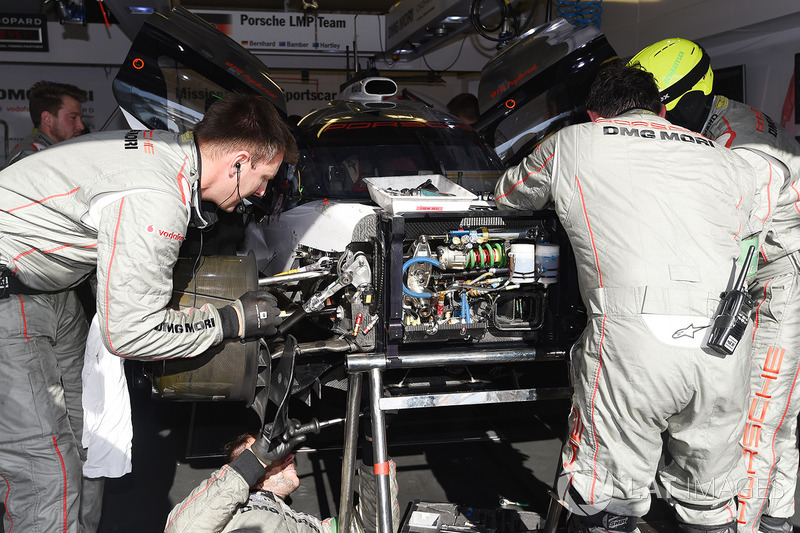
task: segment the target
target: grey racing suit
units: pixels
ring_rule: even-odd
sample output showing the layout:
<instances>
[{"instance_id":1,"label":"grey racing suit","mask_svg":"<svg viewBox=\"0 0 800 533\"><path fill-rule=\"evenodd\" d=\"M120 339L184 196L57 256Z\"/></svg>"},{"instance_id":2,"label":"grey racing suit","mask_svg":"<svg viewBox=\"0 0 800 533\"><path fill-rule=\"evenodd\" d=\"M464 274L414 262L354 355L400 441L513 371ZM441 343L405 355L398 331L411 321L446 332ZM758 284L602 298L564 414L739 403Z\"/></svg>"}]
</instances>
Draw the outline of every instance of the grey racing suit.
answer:
<instances>
[{"instance_id":1,"label":"grey racing suit","mask_svg":"<svg viewBox=\"0 0 800 533\"><path fill-rule=\"evenodd\" d=\"M572 511L589 515L603 512L625 516L642 516L650 507L650 486L655 477L662 450L662 432L668 432L671 461L658 474L682 523L716 527L734 522L735 481L744 477L739 444L747 397L749 334L731 355L723 358L706 346L705 340L720 297L735 273L742 238L759 233L771 212L767 177L730 151L697 134L673 125L652 113L636 110L608 119L567 127L543 141L521 164L506 171L496 186L497 207L540 210L551 202L568 235L575 254L580 292L588 314L587 327L571 350L573 393L570 421L571 432L562 452L563 473L557 487L562 498L568 500L570 484L583 500Z\"/></svg>"},{"instance_id":2,"label":"grey racing suit","mask_svg":"<svg viewBox=\"0 0 800 533\"><path fill-rule=\"evenodd\" d=\"M338 521L336 517L323 520L311 515L293 510L281 499L266 491L250 489L264 473L264 468L249 450L244 450L241 455L222 468L212 473L211 477L198 485L187 498L173 508L167 519L165 533L245 532L252 533L338 533ZM358 470L358 490L360 498L349 530L358 533L374 533L377 529L377 509L375 473L372 466L361 463ZM393 531L397 531L399 523L399 508L397 498L396 468L391 460L389 469L392 505L392 517Z\"/></svg>"},{"instance_id":3,"label":"grey racing suit","mask_svg":"<svg viewBox=\"0 0 800 533\"><path fill-rule=\"evenodd\" d=\"M9 154L6 161L6 167L26 157L56 144L52 139L37 128L34 128L30 135L21 140L12 150Z\"/></svg>"},{"instance_id":4,"label":"grey racing suit","mask_svg":"<svg viewBox=\"0 0 800 533\"><path fill-rule=\"evenodd\" d=\"M97 268L97 309L104 343L115 355L145 359L195 356L223 339L218 311L210 305L186 311L165 309L172 295L172 271L187 228L199 178L199 155L191 133L182 135L167 132L131 131L91 134L60 143L33 157L24 158L0 172L0 264L28 287L46 293L35 295L16 294L0 299L0 439L0 497L6 504L5 524L22 530L77 531L81 462L80 414L80 370L86 333L84 316L79 328L64 307L79 308L70 290ZM78 381L64 379L75 370Z\"/></svg>"},{"instance_id":5,"label":"grey racing suit","mask_svg":"<svg viewBox=\"0 0 800 533\"><path fill-rule=\"evenodd\" d=\"M800 393L796 389L800 367L800 195L798 185L800 173L800 144L783 128L766 115L747 105L716 95L702 133L737 152L754 154L770 162L771 166L784 182L770 226L760 250L758 271L749 289L755 305L750 398L743 440L744 458L748 481L739 489L739 531L750 533L758 532L760 515L764 514L779 518L790 518L794 513L795 490L799 462L797 444L798 418L800 411Z\"/></svg>"}]
</instances>

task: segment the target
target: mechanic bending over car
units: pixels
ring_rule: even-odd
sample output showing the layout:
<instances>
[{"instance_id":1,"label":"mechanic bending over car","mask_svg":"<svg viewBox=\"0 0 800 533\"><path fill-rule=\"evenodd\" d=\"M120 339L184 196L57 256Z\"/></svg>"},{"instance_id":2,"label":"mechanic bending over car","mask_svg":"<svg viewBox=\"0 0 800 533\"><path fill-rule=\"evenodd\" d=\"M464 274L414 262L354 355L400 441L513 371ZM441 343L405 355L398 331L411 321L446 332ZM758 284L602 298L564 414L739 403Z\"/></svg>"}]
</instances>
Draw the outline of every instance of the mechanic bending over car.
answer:
<instances>
[{"instance_id":1,"label":"mechanic bending over car","mask_svg":"<svg viewBox=\"0 0 800 533\"><path fill-rule=\"evenodd\" d=\"M42 80L34 84L29 91L29 111L34 127L33 131L15 146L9 154L6 163L6 167L23 158L60 142L82 135L85 131L85 126L82 120L83 112L81 104L88 100L88 92L73 85Z\"/></svg>"},{"instance_id":2,"label":"mechanic bending over car","mask_svg":"<svg viewBox=\"0 0 800 533\"><path fill-rule=\"evenodd\" d=\"M650 484L657 474L675 511L680 532L735 532L735 482L744 476L739 445L748 393L750 322L737 348L726 356L708 347L705 340L718 307L719 297L738 273L741 239L760 233L771 208L766 191L770 178L725 147L667 121L652 74L614 62L598 73L586 104L592 122L569 126L548 137L523 162L502 174L495 191L497 207L540 210L552 202L574 249L582 299L588 311L587 327L571 351L573 391L569 437L562 451L560 498L572 503L572 530L597 532L638 531L637 520L650 509ZM668 433L669 462L659 470L663 431Z\"/></svg>"},{"instance_id":3,"label":"mechanic bending over car","mask_svg":"<svg viewBox=\"0 0 800 533\"><path fill-rule=\"evenodd\" d=\"M291 425L274 449L267 435L271 428L269 424L258 438L249 434L242 435L226 446L228 464L211 474L210 478L202 482L180 503L174 507L167 518L165 533L243 532L260 533L338 533L338 517L323 519L293 510L284 500L299 487L300 481L295 470L293 449L305 439L305 435L293 435ZM364 533L377 531L377 507L376 466L372 464L372 443L366 439L362 444L363 455L358 471L358 483L359 501L354 512L350 532ZM395 463L390 460L386 466L390 477L390 487L392 511L392 530L397 531L400 524ZM300 424L293 421L294 428Z\"/></svg>"},{"instance_id":4,"label":"mechanic bending over car","mask_svg":"<svg viewBox=\"0 0 800 533\"><path fill-rule=\"evenodd\" d=\"M261 195L283 161L295 162L298 151L291 133L271 104L258 97L232 94L212 105L194 132L132 131L92 133L57 145L0 171L0 409L0 477L0 499L6 504L6 529L77 532L81 471L79 428L72 428L65 396L80 394L80 383L62 382L63 369L82 365L85 329L78 332L62 313L74 287L97 269L97 310L104 346L120 357L147 360L195 356L228 338L251 339L275 334L279 320L275 297L259 290L246 293L230 305L218 309L210 305L182 312L165 308L172 296L172 273L188 224L207 228L214 215L204 209L201 200L213 202L218 210L231 211L249 194ZM60 358L62 344L74 348L71 359Z\"/></svg>"},{"instance_id":5,"label":"mechanic bending over car","mask_svg":"<svg viewBox=\"0 0 800 533\"><path fill-rule=\"evenodd\" d=\"M800 399L793 397L800 369L800 215L796 182L800 173L800 145L791 134L764 113L749 106L712 93L713 75L708 54L697 44L684 39L673 38L657 42L645 48L630 61L654 74L669 119L674 123L699 132L743 156L772 163L774 181L783 184L772 221L760 250L758 269L749 289L756 311L751 360L750 399L742 444L747 475L746 482L740 484L738 522L740 531L750 533L761 531L767 533L791 532L799 458L797 436Z\"/></svg>"}]
</instances>

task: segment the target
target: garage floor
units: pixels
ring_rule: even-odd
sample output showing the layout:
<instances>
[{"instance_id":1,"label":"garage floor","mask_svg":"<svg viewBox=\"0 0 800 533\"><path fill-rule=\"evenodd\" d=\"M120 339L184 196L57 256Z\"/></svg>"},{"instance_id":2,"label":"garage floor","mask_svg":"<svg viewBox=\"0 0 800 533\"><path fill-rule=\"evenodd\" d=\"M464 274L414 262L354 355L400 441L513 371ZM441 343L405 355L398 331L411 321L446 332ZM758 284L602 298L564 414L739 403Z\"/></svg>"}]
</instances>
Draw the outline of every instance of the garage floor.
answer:
<instances>
[{"instance_id":1,"label":"garage floor","mask_svg":"<svg viewBox=\"0 0 800 533\"><path fill-rule=\"evenodd\" d=\"M477 507L497 507L501 497L525 505L524 509L545 513L548 501L547 491L553 480L568 407L566 400L548 402L406 410L391 417L388 433L391 455L397 465L401 512L414 500L461 503ZM134 391L134 449L133 472L124 478L107 481L101 533L162 532L168 511L223 462L220 458L187 459L187 424L192 415L193 405L152 401L145 391ZM334 426L312 436L298 453L297 466L302 486L291 496L293 508L324 517L336 515L340 491L342 426ZM198 426L188 447L193 455L213 454L223 444L248 426L249 411L235 404L196 404L194 414ZM330 419L342 415L344 407L344 395L334 391L327 400L338 405L334 408L315 408L331 411ZM306 407L301 404L292 408L291 415L303 420Z\"/></svg>"},{"instance_id":2,"label":"garage floor","mask_svg":"<svg viewBox=\"0 0 800 533\"><path fill-rule=\"evenodd\" d=\"M537 402L406 410L390 416L388 434L391 454L397 465L401 512L405 511L413 501L458 503L478 508L497 509L501 499L519 503L519 508L545 516L549 502L548 491L553 482L568 411L566 399ZM238 404L196 404L153 401L146 389L135 389L131 392L134 415L134 447L133 472L122 478L107 481L103 517L100 528L101 533L162 533L168 511L223 462L217 455L221 445L252 425L255 419L251 411ZM310 437L306 445L298 453L297 468L302 486L293 494L291 503L296 509L324 517L336 515L340 490L342 426L334 426ZM315 415L321 418L336 418L344 413L344 394L339 391L323 394L324 403L316 403L313 410L299 404L291 408L290 415L304 421ZM643 533L674 531L665 504L655 498L651 510L641 528ZM188 426L194 416L195 428L190 434Z\"/></svg>"}]
</instances>

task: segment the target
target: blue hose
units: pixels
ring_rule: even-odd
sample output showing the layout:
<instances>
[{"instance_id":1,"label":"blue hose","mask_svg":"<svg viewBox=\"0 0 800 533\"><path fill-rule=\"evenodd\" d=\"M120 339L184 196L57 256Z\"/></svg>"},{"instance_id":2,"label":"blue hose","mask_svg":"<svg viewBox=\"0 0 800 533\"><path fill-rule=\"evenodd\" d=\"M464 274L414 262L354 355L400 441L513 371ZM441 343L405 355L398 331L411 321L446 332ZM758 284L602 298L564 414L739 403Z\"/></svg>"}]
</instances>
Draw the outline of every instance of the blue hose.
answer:
<instances>
[{"instance_id":1,"label":"blue hose","mask_svg":"<svg viewBox=\"0 0 800 533\"><path fill-rule=\"evenodd\" d=\"M410 259L403 264L403 274L405 274L409 266L416 263L427 263L437 267L441 266L438 260L428 257L415 257ZM431 298L431 292L420 293L414 292L409 289L403 283L403 290L404 294L417 298Z\"/></svg>"},{"instance_id":2,"label":"blue hose","mask_svg":"<svg viewBox=\"0 0 800 533\"><path fill-rule=\"evenodd\" d=\"M575 26L579 28L585 27L592 24L599 28L601 23L602 7L602 0L558 0L556 8L558 16L562 17Z\"/></svg>"}]
</instances>

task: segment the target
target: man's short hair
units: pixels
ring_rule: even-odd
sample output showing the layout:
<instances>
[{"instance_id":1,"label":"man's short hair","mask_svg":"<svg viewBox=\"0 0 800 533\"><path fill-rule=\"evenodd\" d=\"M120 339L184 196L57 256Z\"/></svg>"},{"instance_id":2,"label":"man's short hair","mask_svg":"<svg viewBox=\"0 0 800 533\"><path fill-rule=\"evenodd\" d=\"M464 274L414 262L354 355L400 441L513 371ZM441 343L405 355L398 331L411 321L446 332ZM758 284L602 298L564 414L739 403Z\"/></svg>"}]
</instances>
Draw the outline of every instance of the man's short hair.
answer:
<instances>
[{"instance_id":1,"label":"man's short hair","mask_svg":"<svg viewBox=\"0 0 800 533\"><path fill-rule=\"evenodd\" d=\"M237 458L246 448L246 446L250 438L257 438L257 435L249 433L243 433L234 438L233 440L225 444L223 448L223 453L227 462L230 462Z\"/></svg>"},{"instance_id":2,"label":"man's short hair","mask_svg":"<svg viewBox=\"0 0 800 533\"><path fill-rule=\"evenodd\" d=\"M81 103L85 103L88 99L88 93L74 85L42 80L35 83L31 88L29 94L29 112L34 126L38 128L41 121L41 115L45 110L56 116L62 105L62 99L65 95L71 97Z\"/></svg>"},{"instance_id":3,"label":"man's short hair","mask_svg":"<svg viewBox=\"0 0 800 533\"><path fill-rule=\"evenodd\" d=\"M447 108L449 113L460 118L466 122L471 124L478 121L480 115L478 98L474 95L470 93L460 93L451 99L447 104Z\"/></svg>"},{"instance_id":4,"label":"man's short hair","mask_svg":"<svg viewBox=\"0 0 800 533\"><path fill-rule=\"evenodd\" d=\"M211 105L201 121L196 126L194 132L199 145L214 157L221 157L225 154L239 150L247 150L250 154L250 163L254 167L263 162L269 162L280 152L284 153L284 162L292 164L296 163L298 156L297 146L291 131L272 104L262 97L254 95L244 95L232 93Z\"/></svg>"},{"instance_id":5,"label":"man's short hair","mask_svg":"<svg viewBox=\"0 0 800 533\"><path fill-rule=\"evenodd\" d=\"M632 109L641 109L659 113L661 105L657 84L652 74L644 70L639 65L627 66L620 61L615 61L600 69L592 85L586 104L586 108L597 113L601 116L607 118L613 117Z\"/></svg>"}]
</instances>

